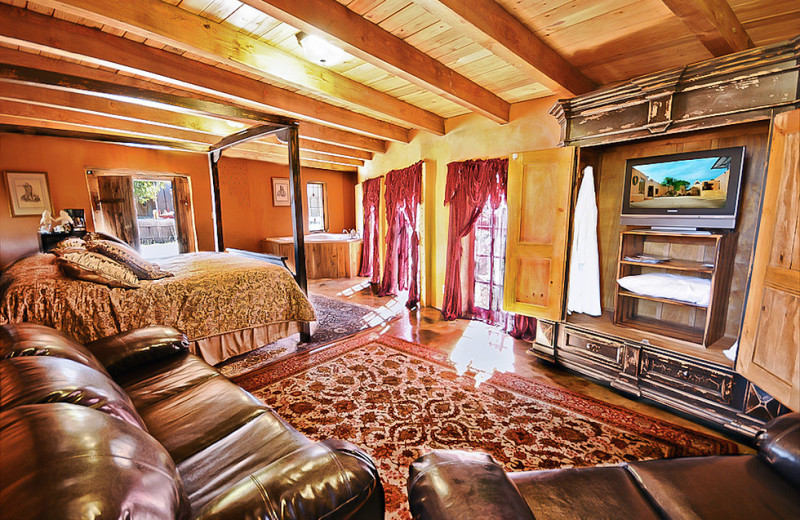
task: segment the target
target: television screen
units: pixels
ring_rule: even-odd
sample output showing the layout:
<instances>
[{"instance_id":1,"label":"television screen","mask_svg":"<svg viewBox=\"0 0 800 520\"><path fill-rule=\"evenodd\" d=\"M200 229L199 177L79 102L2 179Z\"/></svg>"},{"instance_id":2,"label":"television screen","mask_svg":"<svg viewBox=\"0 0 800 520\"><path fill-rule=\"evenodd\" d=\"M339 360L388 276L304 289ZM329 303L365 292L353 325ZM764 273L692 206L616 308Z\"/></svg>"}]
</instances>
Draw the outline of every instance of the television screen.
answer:
<instances>
[{"instance_id":1,"label":"television screen","mask_svg":"<svg viewBox=\"0 0 800 520\"><path fill-rule=\"evenodd\" d=\"M622 224L639 225L687 227L734 228L742 170L744 147L738 147L632 159L627 161L622 216Z\"/></svg>"}]
</instances>

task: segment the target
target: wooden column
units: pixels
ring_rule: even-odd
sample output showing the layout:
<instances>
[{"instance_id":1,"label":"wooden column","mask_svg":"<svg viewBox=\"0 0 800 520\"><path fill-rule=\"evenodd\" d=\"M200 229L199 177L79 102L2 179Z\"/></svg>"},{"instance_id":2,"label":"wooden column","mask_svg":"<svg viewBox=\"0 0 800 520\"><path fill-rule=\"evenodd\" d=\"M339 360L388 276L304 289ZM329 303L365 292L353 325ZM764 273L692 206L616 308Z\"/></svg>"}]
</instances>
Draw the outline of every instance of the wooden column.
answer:
<instances>
[{"instance_id":1,"label":"wooden column","mask_svg":"<svg viewBox=\"0 0 800 520\"><path fill-rule=\"evenodd\" d=\"M215 239L215 250L219 252L224 251L223 227L222 225L221 206L220 189L218 167L218 162L221 156L221 150L214 150L208 153L210 172L212 187L212 216Z\"/></svg>"},{"instance_id":2,"label":"wooden column","mask_svg":"<svg viewBox=\"0 0 800 520\"><path fill-rule=\"evenodd\" d=\"M285 135L288 146L289 164L291 172L290 195L293 220L294 255L295 261L295 278L302 291L308 295L304 237L304 222L302 204L302 197L303 193L300 172L299 141L298 123L294 123L286 128ZM304 322L301 326L300 338L302 342L310 342L310 325Z\"/></svg>"}]
</instances>

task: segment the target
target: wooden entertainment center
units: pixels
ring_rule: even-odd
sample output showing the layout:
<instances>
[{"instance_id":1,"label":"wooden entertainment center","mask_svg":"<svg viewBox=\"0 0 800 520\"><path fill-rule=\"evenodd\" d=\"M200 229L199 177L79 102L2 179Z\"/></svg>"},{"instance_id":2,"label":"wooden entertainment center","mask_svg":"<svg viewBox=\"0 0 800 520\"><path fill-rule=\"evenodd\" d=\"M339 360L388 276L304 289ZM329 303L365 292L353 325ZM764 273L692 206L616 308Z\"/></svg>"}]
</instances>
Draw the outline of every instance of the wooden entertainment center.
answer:
<instances>
[{"instance_id":1,"label":"wooden entertainment center","mask_svg":"<svg viewBox=\"0 0 800 520\"><path fill-rule=\"evenodd\" d=\"M573 168L561 168L560 183L569 183L569 199L548 201L530 188L546 180L550 189L555 185L557 166L545 166L552 149L518 155L509 164L509 227L504 308L539 318L531 353L637 397L645 397L673 409L749 437L766 421L797 406L797 370L748 352L747 356L777 374L780 384L767 387L781 390L782 403L746 377L733 347L742 335L746 315L764 313L758 308L746 309L750 287L757 241L771 239L762 217L762 197L769 182L798 190L786 176L797 175L797 153L774 168L776 136L777 115L800 107L799 62L800 37L790 41L641 78L559 103L550 111L562 124L563 155L573 154ZM656 233L619 224L626 160L634 158L742 146L746 148L736 228L732 231L710 230L710 234ZM527 236L542 235L525 229L534 206L538 217L553 228L552 234L570 237L570 219L558 220L565 213L570 217L584 166L594 167L598 209L598 241L600 257L600 290L603 315L565 314L568 252L554 235L543 245L526 244ZM711 280L711 295L707 306L635 294L618 286L618 277L645 272L679 273ZM786 295L782 320L761 321L759 333L782 339L770 348L790 364L797 364L796 328L790 321L800 321L800 295L792 284L800 268L800 261L786 269L776 286ZM647 254L670 259L653 265L624 258ZM792 245L800 250L800 236L784 238ZM791 206L788 219L796 218L797 207ZM750 337L747 350L759 341ZM789 119L799 119L796 109Z\"/></svg>"}]
</instances>

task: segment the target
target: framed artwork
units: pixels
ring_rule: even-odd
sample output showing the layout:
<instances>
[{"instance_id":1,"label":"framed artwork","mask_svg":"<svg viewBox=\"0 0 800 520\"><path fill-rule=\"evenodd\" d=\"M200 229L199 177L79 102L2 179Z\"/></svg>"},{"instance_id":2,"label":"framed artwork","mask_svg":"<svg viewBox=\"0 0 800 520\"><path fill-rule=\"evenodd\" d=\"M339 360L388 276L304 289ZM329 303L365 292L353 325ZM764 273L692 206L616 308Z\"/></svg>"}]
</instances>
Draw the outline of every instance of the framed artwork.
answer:
<instances>
[{"instance_id":1,"label":"framed artwork","mask_svg":"<svg viewBox=\"0 0 800 520\"><path fill-rule=\"evenodd\" d=\"M272 178L273 198L273 206L291 206L290 195L289 178Z\"/></svg>"},{"instance_id":2,"label":"framed artwork","mask_svg":"<svg viewBox=\"0 0 800 520\"><path fill-rule=\"evenodd\" d=\"M53 211L50 197L48 181L46 172L20 172L4 171L6 185L9 197L9 203L12 217L39 216L44 210Z\"/></svg>"}]
</instances>

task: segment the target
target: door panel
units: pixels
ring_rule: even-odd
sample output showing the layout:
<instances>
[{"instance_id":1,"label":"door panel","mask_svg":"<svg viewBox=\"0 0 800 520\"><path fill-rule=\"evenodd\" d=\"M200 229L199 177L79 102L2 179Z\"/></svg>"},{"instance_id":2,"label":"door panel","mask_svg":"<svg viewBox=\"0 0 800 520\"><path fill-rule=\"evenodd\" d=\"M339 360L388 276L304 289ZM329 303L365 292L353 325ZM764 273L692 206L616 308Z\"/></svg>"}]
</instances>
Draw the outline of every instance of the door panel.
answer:
<instances>
[{"instance_id":1,"label":"door panel","mask_svg":"<svg viewBox=\"0 0 800 520\"><path fill-rule=\"evenodd\" d=\"M189 179L185 177L174 177L172 180L175 212L176 220L176 228L179 246L179 253L195 252L197 250L193 208L192 207L191 191Z\"/></svg>"},{"instance_id":2,"label":"door panel","mask_svg":"<svg viewBox=\"0 0 800 520\"><path fill-rule=\"evenodd\" d=\"M508 234L504 298L504 311L556 321L562 318L565 289L565 275L572 187L574 177L576 152L574 147L562 148L521 153L509 160L508 187Z\"/></svg>"},{"instance_id":3,"label":"door panel","mask_svg":"<svg viewBox=\"0 0 800 520\"><path fill-rule=\"evenodd\" d=\"M736 370L794 411L800 410L800 251L800 198L798 194L798 178L800 174L800 109L778 115L775 119L762 210Z\"/></svg>"},{"instance_id":4,"label":"door panel","mask_svg":"<svg viewBox=\"0 0 800 520\"><path fill-rule=\"evenodd\" d=\"M140 246L138 227L136 221L137 217L134 205L133 186L131 176L98 176L97 180L99 195L100 210L102 214L105 231L123 240L138 250Z\"/></svg>"}]
</instances>

